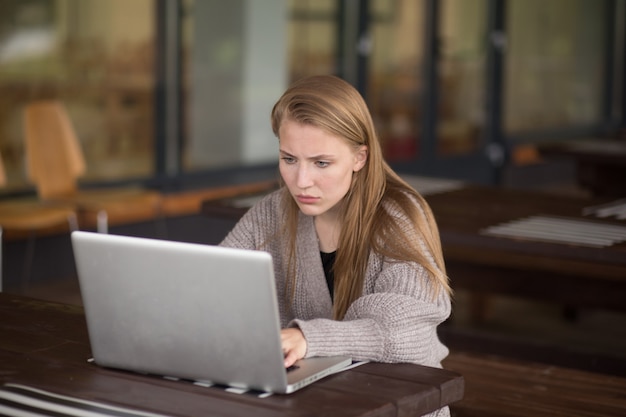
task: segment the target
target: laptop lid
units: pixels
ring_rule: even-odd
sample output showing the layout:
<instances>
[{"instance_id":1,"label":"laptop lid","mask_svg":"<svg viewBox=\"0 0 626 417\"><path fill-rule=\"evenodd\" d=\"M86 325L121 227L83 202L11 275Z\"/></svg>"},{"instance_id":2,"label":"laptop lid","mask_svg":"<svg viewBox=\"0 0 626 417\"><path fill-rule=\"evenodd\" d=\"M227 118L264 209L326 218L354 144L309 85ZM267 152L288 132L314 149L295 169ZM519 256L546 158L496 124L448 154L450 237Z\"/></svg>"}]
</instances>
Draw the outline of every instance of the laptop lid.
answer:
<instances>
[{"instance_id":1,"label":"laptop lid","mask_svg":"<svg viewBox=\"0 0 626 417\"><path fill-rule=\"evenodd\" d=\"M72 233L72 243L94 360L98 365L146 373L202 381L234 387L280 393L290 393L351 363L348 357L314 358L299 361L292 372L285 371L281 346L279 316L271 255L265 252L162 240L77 231Z\"/></svg>"}]
</instances>

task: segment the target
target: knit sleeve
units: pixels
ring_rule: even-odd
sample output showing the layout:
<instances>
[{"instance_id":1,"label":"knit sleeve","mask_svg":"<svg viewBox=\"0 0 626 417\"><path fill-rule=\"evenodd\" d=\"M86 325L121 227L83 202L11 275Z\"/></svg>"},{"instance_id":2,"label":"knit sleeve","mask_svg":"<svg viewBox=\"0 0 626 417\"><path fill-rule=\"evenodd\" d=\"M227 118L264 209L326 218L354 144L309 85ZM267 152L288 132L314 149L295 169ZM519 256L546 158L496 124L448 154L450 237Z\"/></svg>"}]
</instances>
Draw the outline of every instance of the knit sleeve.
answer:
<instances>
[{"instance_id":1,"label":"knit sleeve","mask_svg":"<svg viewBox=\"0 0 626 417\"><path fill-rule=\"evenodd\" d=\"M301 329L307 341L307 356L351 355L353 359L395 363L406 362L440 367L440 361L448 355L448 350L438 339L436 328L450 315L450 298L442 288L435 297L432 285L427 276L428 272L420 266L403 263L384 263L375 283L374 291L362 296L353 303L342 321L324 319L296 320L292 323Z\"/></svg>"}]
</instances>

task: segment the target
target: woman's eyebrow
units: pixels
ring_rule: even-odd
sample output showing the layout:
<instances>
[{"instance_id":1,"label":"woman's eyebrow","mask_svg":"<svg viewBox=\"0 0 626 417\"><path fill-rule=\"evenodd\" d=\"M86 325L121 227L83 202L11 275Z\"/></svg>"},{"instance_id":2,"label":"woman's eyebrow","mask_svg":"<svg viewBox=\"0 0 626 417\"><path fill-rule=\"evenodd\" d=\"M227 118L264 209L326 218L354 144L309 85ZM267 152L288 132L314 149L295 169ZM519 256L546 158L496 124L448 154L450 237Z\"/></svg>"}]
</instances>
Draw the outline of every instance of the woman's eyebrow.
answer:
<instances>
[{"instance_id":1,"label":"woman's eyebrow","mask_svg":"<svg viewBox=\"0 0 626 417\"><path fill-rule=\"evenodd\" d=\"M321 154L319 155L314 155L306 158L307 160L311 160L330 159L334 159L334 156L330 154ZM279 153L283 155L284 156L294 157L295 159L295 156L283 150L279 150Z\"/></svg>"},{"instance_id":2,"label":"woman's eyebrow","mask_svg":"<svg viewBox=\"0 0 626 417\"><path fill-rule=\"evenodd\" d=\"M330 160L334 159L334 156L329 154L322 154L318 155L315 155L308 158L310 160Z\"/></svg>"}]
</instances>

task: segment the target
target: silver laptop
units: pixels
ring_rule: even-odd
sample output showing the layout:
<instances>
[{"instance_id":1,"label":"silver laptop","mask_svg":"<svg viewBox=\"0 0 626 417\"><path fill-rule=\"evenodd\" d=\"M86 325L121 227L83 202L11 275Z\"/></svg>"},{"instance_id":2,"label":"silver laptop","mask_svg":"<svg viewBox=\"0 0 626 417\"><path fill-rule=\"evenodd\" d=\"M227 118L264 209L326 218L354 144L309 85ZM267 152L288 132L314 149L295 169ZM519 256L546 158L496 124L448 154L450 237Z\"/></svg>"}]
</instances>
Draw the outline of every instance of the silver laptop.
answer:
<instances>
[{"instance_id":1,"label":"silver laptop","mask_svg":"<svg viewBox=\"0 0 626 417\"><path fill-rule=\"evenodd\" d=\"M72 242L93 356L98 365L144 373L267 392L291 393L350 364L352 359L345 357L310 358L298 361L288 373L284 367L280 336L279 316L271 255L265 252L227 248L215 246L77 231L72 233Z\"/></svg>"}]
</instances>

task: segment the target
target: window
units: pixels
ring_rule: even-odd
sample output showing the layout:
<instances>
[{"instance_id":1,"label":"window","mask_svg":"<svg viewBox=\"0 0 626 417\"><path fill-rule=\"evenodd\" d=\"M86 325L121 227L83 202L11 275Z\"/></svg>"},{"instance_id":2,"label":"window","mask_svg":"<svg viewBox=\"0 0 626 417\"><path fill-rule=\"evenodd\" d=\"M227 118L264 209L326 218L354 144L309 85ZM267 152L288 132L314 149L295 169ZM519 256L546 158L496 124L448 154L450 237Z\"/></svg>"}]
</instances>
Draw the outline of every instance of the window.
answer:
<instances>
[{"instance_id":1,"label":"window","mask_svg":"<svg viewBox=\"0 0 626 417\"><path fill-rule=\"evenodd\" d=\"M555 129L599 124L603 116L604 85L607 61L605 45L607 41L607 7L610 2L590 0L552 0L548 2L537 0L509 1L506 22L508 37L505 67L505 88L506 92L504 126L507 134L520 134L531 131Z\"/></svg>"},{"instance_id":2,"label":"window","mask_svg":"<svg viewBox=\"0 0 626 417\"><path fill-rule=\"evenodd\" d=\"M110 0L105 2L97 0L24 0L0 2L0 148L11 186L22 187L28 183L23 165L24 157L22 114L24 106L31 101L42 99L59 99L65 104L83 148L88 168L86 180L116 180L133 177L148 177L152 175L153 153L153 128L154 54L155 47L154 24L154 5L152 0Z\"/></svg>"}]
</instances>

